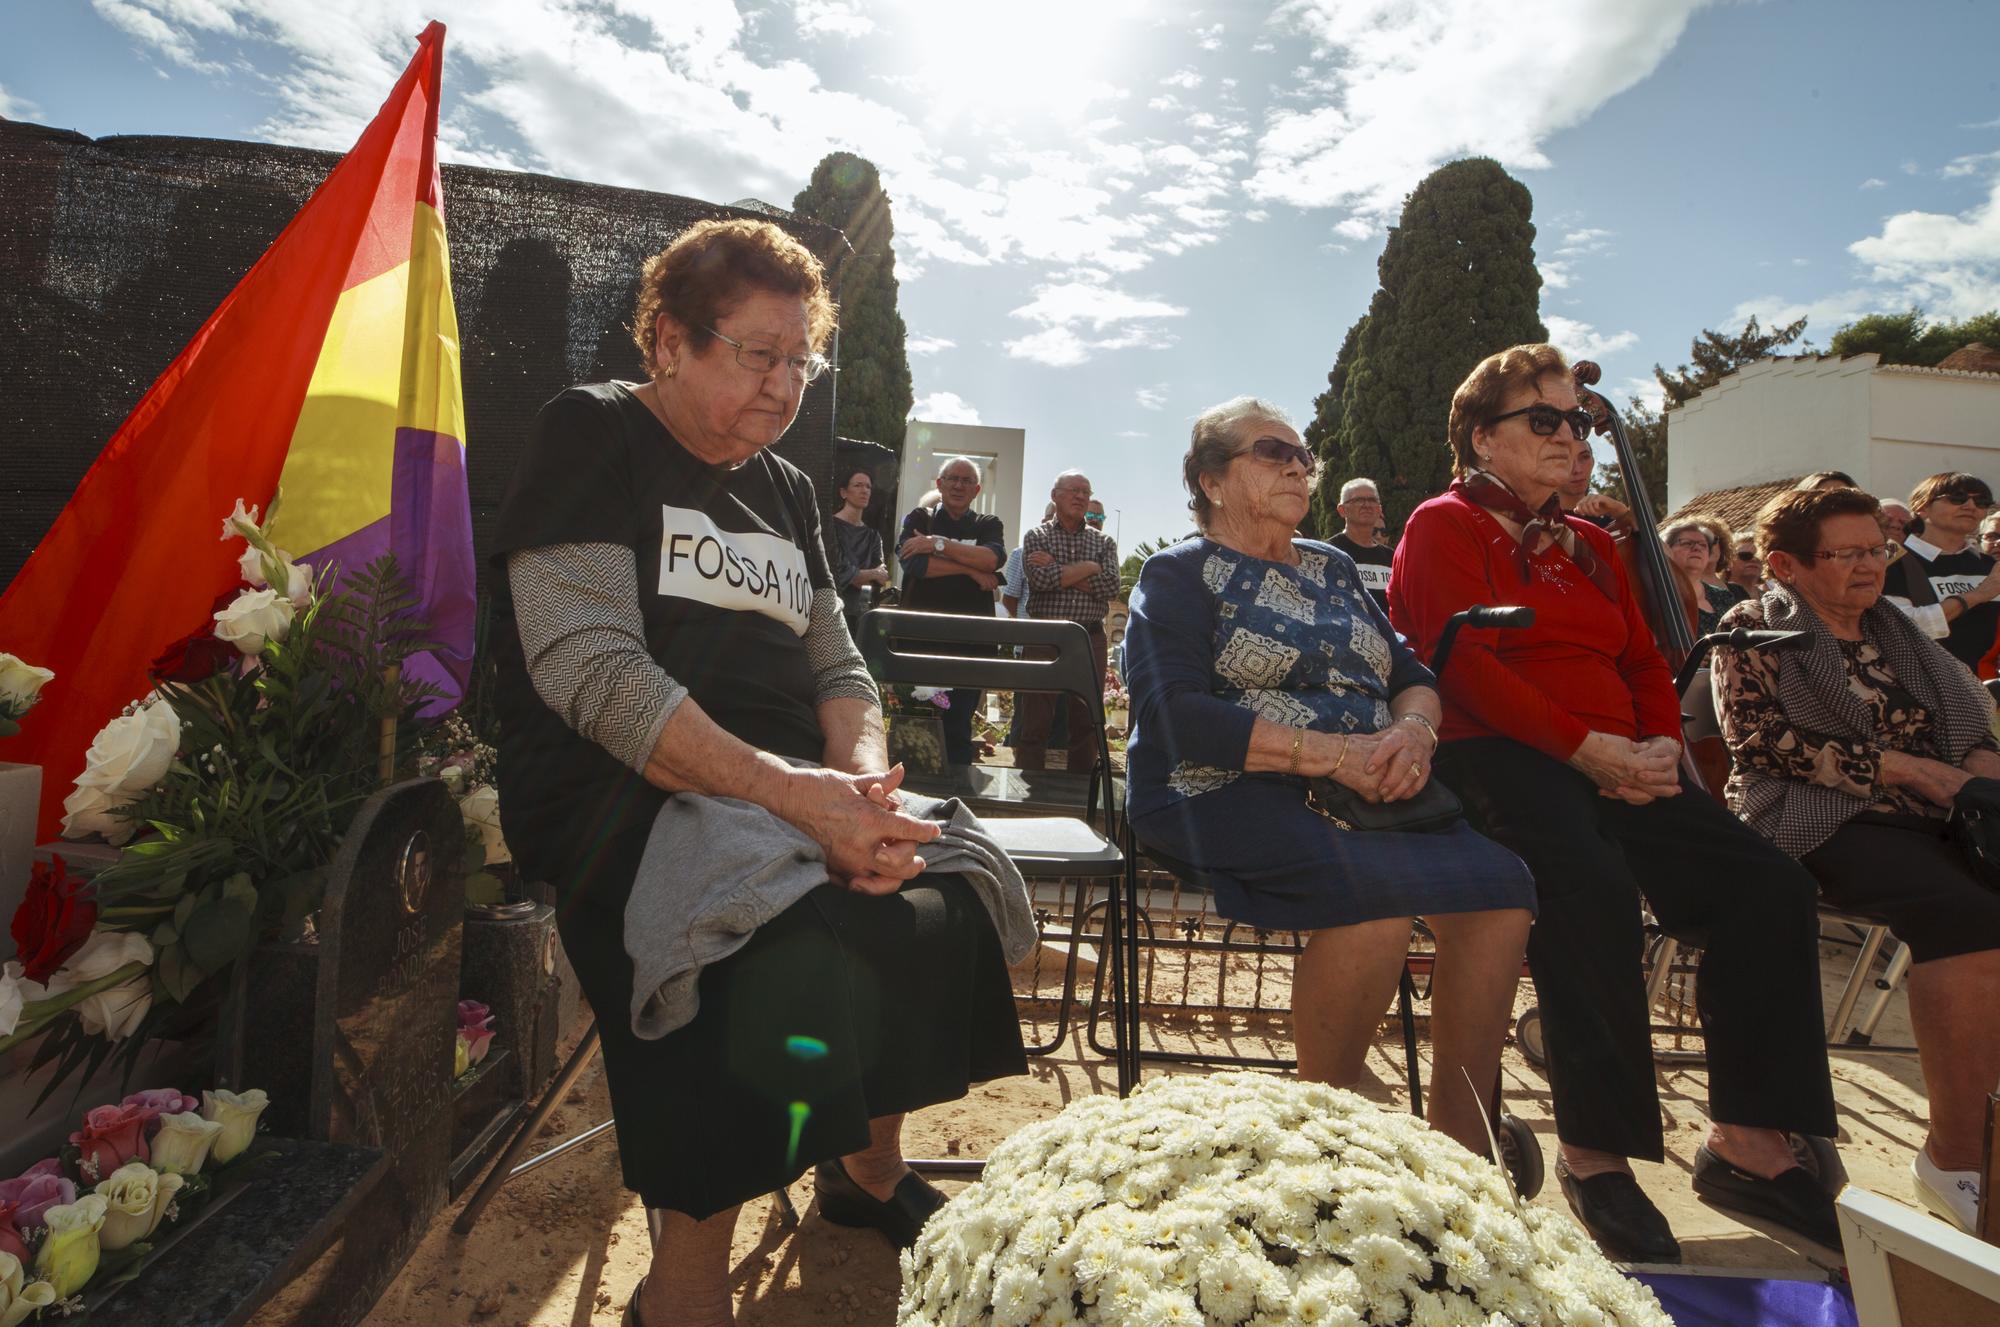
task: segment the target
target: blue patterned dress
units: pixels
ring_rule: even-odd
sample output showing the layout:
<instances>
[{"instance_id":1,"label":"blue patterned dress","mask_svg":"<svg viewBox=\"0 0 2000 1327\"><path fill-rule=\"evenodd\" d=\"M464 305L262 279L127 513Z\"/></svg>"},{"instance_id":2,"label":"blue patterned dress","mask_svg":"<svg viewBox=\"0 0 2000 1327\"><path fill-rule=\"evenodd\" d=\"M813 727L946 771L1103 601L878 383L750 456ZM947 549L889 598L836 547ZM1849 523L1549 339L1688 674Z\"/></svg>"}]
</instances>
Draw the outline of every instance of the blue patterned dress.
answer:
<instances>
[{"instance_id":1,"label":"blue patterned dress","mask_svg":"<svg viewBox=\"0 0 2000 1327\"><path fill-rule=\"evenodd\" d=\"M1262 560L1195 537L1148 558L1133 597L1126 644L1134 729L1128 752L1128 809L1140 841L1197 868L1223 916L1265 928L1313 930L1387 918L1536 906L1533 880L1519 859L1466 826L1431 834L1345 831L1308 808L1302 778L1243 770L1255 718L1326 732L1374 733L1391 722L1390 699L1409 686L1433 686L1433 679L1366 594L1352 559L1330 544L1296 539L1298 565Z\"/></svg>"}]
</instances>

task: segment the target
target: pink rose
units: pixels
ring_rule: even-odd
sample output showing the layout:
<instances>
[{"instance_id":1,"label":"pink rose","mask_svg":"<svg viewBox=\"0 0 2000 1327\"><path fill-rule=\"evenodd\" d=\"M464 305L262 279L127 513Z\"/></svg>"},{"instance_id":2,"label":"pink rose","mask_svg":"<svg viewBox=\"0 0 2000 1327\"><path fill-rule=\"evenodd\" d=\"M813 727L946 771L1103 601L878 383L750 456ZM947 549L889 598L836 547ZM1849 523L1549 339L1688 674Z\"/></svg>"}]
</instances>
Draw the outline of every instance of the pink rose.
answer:
<instances>
[{"instance_id":1,"label":"pink rose","mask_svg":"<svg viewBox=\"0 0 2000 1327\"><path fill-rule=\"evenodd\" d=\"M0 1201L0 1251L12 1254L26 1267L33 1263L25 1242L15 1221L16 1211L12 1205Z\"/></svg>"},{"instance_id":2,"label":"pink rose","mask_svg":"<svg viewBox=\"0 0 2000 1327\"><path fill-rule=\"evenodd\" d=\"M70 1142L80 1147L79 1169L85 1178L94 1182L108 1178L112 1172L131 1160L150 1161L150 1151L144 1134L150 1119L137 1107L127 1105L111 1106L95 1107L85 1114L80 1131L70 1134Z\"/></svg>"},{"instance_id":3,"label":"pink rose","mask_svg":"<svg viewBox=\"0 0 2000 1327\"><path fill-rule=\"evenodd\" d=\"M490 1027L460 1028L459 1036L466 1044L469 1064L478 1064L486 1057L494 1032Z\"/></svg>"},{"instance_id":4,"label":"pink rose","mask_svg":"<svg viewBox=\"0 0 2000 1327\"><path fill-rule=\"evenodd\" d=\"M172 1088L158 1088L135 1093L124 1098L121 1106L137 1109L141 1112L150 1132L156 1129L157 1118L164 1114L176 1114L198 1111L200 1104L198 1100Z\"/></svg>"},{"instance_id":5,"label":"pink rose","mask_svg":"<svg viewBox=\"0 0 2000 1327\"><path fill-rule=\"evenodd\" d=\"M460 1029L473 1029L489 1027L492 1019L490 1008L477 1000L463 999L458 1002L458 1025Z\"/></svg>"},{"instance_id":6,"label":"pink rose","mask_svg":"<svg viewBox=\"0 0 2000 1327\"><path fill-rule=\"evenodd\" d=\"M75 1183L59 1174L59 1161L49 1159L39 1163L18 1178L0 1182L0 1207L11 1208L11 1224L21 1231L43 1225L45 1214L50 1207L74 1202L78 1193Z\"/></svg>"}]
</instances>

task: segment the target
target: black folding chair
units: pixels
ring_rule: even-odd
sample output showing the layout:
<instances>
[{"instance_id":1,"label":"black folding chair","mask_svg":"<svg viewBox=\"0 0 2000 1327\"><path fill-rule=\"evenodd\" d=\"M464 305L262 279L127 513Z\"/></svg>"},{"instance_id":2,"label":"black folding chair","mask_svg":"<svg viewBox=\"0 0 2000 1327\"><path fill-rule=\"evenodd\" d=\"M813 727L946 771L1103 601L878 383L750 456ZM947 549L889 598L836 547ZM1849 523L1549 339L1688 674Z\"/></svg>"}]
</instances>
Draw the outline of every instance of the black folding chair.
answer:
<instances>
[{"instance_id":1,"label":"black folding chair","mask_svg":"<svg viewBox=\"0 0 2000 1327\"><path fill-rule=\"evenodd\" d=\"M863 616L859 646L872 675L879 683L988 690L1050 692L1077 698L1086 704L1097 740L1097 764L1089 776L1084 816L1010 816L987 819L986 827L1028 881L1079 881L1067 936L1044 932L1044 939L1069 941L1055 1031L1047 1041L1028 1048L1031 1055L1052 1053L1067 1036L1086 921L1101 911L1105 917L1105 944L1115 971L1120 959L1113 938L1118 934L1117 891L1108 887L1102 905L1087 905L1082 881L1113 881L1127 872L1127 860L1116 842L1115 785L1105 733L1101 686L1085 628L1070 622L934 614L878 608ZM1131 1088L1120 1068L1120 1095ZM987 651L972 655L949 652L970 648ZM1013 657L1017 646L1026 657Z\"/></svg>"}]
</instances>

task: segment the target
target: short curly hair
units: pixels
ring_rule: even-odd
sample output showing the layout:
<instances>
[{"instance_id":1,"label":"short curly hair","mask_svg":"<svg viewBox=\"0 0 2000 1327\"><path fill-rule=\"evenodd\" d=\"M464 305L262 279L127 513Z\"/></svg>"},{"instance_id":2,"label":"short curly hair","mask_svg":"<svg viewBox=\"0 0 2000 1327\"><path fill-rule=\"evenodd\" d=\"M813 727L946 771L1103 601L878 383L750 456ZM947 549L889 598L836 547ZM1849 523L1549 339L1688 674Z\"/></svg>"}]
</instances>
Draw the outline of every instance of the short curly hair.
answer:
<instances>
[{"instance_id":1,"label":"short curly hair","mask_svg":"<svg viewBox=\"0 0 2000 1327\"><path fill-rule=\"evenodd\" d=\"M1756 541L1759 558L1767 563L1772 552L1783 551L1798 559L1808 559L1818 550L1821 524L1828 518L1847 515L1863 515L1879 519L1879 501L1859 488L1837 488L1795 489L1781 493L1762 508L1757 517Z\"/></svg>"},{"instance_id":2,"label":"short curly hair","mask_svg":"<svg viewBox=\"0 0 2000 1327\"><path fill-rule=\"evenodd\" d=\"M1479 468L1471 437L1475 430L1497 412L1509 393L1518 387L1539 384L1544 377L1569 374L1570 366L1558 349L1548 344L1521 344L1488 356L1479 363L1454 392L1449 416L1448 438L1453 457L1454 474L1461 477Z\"/></svg>"},{"instance_id":3,"label":"short curly hair","mask_svg":"<svg viewBox=\"0 0 2000 1327\"><path fill-rule=\"evenodd\" d=\"M823 265L804 245L771 222L757 220L705 220L688 228L662 251L649 258L642 269L631 332L649 376L654 375L658 322L665 315L687 331L692 351L704 349L714 337L709 329L753 290L798 296L806 305L810 346L816 352L823 350L836 324L837 307L828 293Z\"/></svg>"}]
</instances>

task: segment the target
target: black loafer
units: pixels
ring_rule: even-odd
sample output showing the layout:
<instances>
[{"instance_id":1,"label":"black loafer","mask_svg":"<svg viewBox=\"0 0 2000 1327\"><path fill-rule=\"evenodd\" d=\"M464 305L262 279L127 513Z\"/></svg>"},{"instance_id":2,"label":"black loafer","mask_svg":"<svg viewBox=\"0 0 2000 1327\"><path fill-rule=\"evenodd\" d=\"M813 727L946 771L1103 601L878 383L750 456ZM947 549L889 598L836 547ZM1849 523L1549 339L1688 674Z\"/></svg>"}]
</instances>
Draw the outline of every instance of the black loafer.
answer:
<instances>
[{"instance_id":1,"label":"black loafer","mask_svg":"<svg viewBox=\"0 0 2000 1327\"><path fill-rule=\"evenodd\" d=\"M1574 1214L1607 1256L1616 1261L1639 1263L1678 1263L1681 1259L1680 1247L1664 1216L1643 1192L1632 1175L1613 1171L1580 1180L1559 1164L1557 1171L1560 1187Z\"/></svg>"},{"instance_id":2,"label":"black loafer","mask_svg":"<svg viewBox=\"0 0 2000 1327\"><path fill-rule=\"evenodd\" d=\"M912 1171L901 1180L888 1201L875 1198L851 1179L838 1159L817 1164L814 1173L820 1214L832 1223L850 1227L874 1228L884 1234L899 1248L911 1248L927 1220L948 1200L944 1194Z\"/></svg>"},{"instance_id":3,"label":"black loafer","mask_svg":"<svg viewBox=\"0 0 2000 1327\"><path fill-rule=\"evenodd\" d=\"M1692 1187L1699 1196L1717 1207L1776 1224L1834 1250L1842 1248L1834 1200L1820 1184L1801 1167L1793 1167L1768 1180L1742 1170L1704 1147L1698 1147L1694 1163Z\"/></svg>"}]
</instances>

